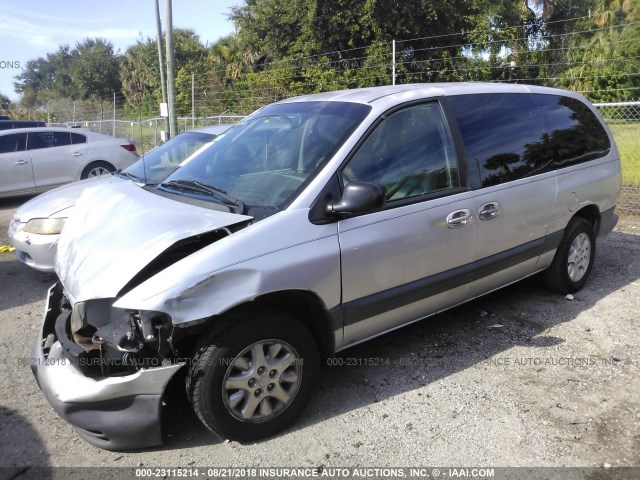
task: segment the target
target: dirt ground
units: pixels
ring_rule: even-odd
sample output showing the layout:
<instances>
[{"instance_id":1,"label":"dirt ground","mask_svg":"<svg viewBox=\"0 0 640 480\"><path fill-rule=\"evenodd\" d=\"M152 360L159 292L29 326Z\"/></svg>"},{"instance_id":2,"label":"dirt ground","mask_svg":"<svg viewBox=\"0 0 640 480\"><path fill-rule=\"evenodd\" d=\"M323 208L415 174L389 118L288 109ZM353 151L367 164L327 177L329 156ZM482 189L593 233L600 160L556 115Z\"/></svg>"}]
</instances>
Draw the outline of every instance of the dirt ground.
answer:
<instances>
[{"instance_id":1,"label":"dirt ground","mask_svg":"<svg viewBox=\"0 0 640 480\"><path fill-rule=\"evenodd\" d=\"M300 419L282 435L254 444L241 444L217 438L201 425L187 404L164 413L165 444L162 448L117 453L98 449L82 441L70 425L56 416L35 383L27 361L38 332L46 291L56 277L31 270L17 262L13 253L0 253L0 466L16 468L38 466L144 466L331 467L440 465L445 466L640 466L640 222L626 221L598 244L595 266L587 286L571 300L548 292L533 278L427 320L412 325L339 354L337 364L323 368L313 400ZM26 199L0 200L0 245L7 245L6 230L16 207Z\"/></svg>"}]
</instances>

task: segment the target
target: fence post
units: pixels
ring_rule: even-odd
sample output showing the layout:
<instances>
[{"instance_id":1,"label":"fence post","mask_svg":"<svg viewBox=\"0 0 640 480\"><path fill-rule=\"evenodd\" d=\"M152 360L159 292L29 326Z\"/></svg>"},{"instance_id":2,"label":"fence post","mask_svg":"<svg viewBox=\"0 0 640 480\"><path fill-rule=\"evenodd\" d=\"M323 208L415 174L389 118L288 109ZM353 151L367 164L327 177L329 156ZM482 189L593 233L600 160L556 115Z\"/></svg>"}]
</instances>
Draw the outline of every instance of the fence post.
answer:
<instances>
[{"instance_id":1,"label":"fence post","mask_svg":"<svg viewBox=\"0 0 640 480\"><path fill-rule=\"evenodd\" d=\"M396 85L396 43L395 38L392 42L392 85Z\"/></svg>"},{"instance_id":2,"label":"fence post","mask_svg":"<svg viewBox=\"0 0 640 480\"><path fill-rule=\"evenodd\" d=\"M115 137L116 137L116 94L114 91L113 98L113 131L112 136Z\"/></svg>"},{"instance_id":3,"label":"fence post","mask_svg":"<svg viewBox=\"0 0 640 480\"><path fill-rule=\"evenodd\" d=\"M194 99L195 91L195 74L192 73L192 93L191 91L192 99L192 110L191 114L192 120L192 129L195 129L195 103Z\"/></svg>"}]
</instances>

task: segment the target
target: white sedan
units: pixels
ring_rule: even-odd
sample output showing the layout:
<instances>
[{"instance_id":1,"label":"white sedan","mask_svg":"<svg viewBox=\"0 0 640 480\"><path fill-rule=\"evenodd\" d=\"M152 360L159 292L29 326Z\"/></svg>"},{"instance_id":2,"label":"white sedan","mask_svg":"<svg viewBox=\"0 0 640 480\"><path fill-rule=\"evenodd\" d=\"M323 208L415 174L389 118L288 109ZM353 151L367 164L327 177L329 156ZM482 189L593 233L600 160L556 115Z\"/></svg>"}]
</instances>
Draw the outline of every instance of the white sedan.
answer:
<instances>
[{"instance_id":1,"label":"white sedan","mask_svg":"<svg viewBox=\"0 0 640 480\"><path fill-rule=\"evenodd\" d=\"M38 127L0 131L0 197L18 196L42 192L73 181L101 175L125 168L137 160L136 146L129 140L124 138L115 138L89 130L51 127Z\"/></svg>"},{"instance_id":2,"label":"white sedan","mask_svg":"<svg viewBox=\"0 0 640 480\"><path fill-rule=\"evenodd\" d=\"M195 152L228 129L231 125L217 125L186 132L180 134L150 152L126 169L115 174L91 178L49 191L28 201L18 209L9 228L9 237L19 261L37 270L45 272L53 272L57 241L61 230L66 220L73 210L77 200L86 188L107 183L125 182L131 180L140 186L159 183Z\"/></svg>"}]
</instances>

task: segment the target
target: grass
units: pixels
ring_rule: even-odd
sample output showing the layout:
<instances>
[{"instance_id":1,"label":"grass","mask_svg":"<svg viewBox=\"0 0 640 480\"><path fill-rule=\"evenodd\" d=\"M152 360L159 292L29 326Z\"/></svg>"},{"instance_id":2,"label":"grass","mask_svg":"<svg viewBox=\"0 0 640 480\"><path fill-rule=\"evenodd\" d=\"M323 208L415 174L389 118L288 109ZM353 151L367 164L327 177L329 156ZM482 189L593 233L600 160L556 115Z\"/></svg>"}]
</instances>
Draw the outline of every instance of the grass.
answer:
<instances>
[{"instance_id":1,"label":"grass","mask_svg":"<svg viewBox=\"0 0 640 480\"><path fill-rule=\"evenodd\" d=\"M621 157L622 171L622 179L623 185L627 185L640 186L640 123L632 124L618 124L611 122L609 127L613 135Z\"/></svg>"}]
</instances>

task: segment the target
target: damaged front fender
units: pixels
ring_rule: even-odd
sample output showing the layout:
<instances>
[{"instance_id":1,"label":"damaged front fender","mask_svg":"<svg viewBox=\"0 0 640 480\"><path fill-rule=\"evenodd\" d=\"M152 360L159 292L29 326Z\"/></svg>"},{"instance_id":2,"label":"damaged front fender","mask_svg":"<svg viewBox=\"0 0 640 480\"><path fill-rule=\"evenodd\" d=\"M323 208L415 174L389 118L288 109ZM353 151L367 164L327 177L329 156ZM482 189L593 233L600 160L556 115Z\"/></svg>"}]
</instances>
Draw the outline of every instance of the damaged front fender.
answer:
<instances>
[{"instance_id":1,"label":"damaged front fender","mask_svg":"<svg viewBox=\"0 0 640 480\"><path fill-rule=\"evenodd\" d=\"M238 269L218 272L189 284L173 285L171 289L151 297L143 299L137 296L145 290L133 291L116 302L114 306L120 308L130 308L134 305L139 305L141 309L166 312L172 319L174 325L180 325L221 313L240 303L250 300L259 295L263 281L261 272L251 269Z\"/></svg>"},{"instance_id":2,"label":"damaged front fender","mask_svg":"<svg viewBox=\"0 0 640 480\"><path fill-rule=\"evenodd\" d=\"M170 266L118 299L113 306L125 309L147 310L164 312L170 316L174 325L183 326L223 313L241 304L249 302L262 295L282 291L311 291L322 303L327 310L339 305L341 296L339 248L336 225L309 226L286 217L293 215L306 216L306 211L293 212L283 212L270 218L268 222L259 222L195 253ZM274 240L269 243L273 250L264 250L265 244L254 242L258 236L269 236ZM289 225L297 225L295 230ZM268 229L272 232L260 232Z\"/></svg>"}]
</instances>

